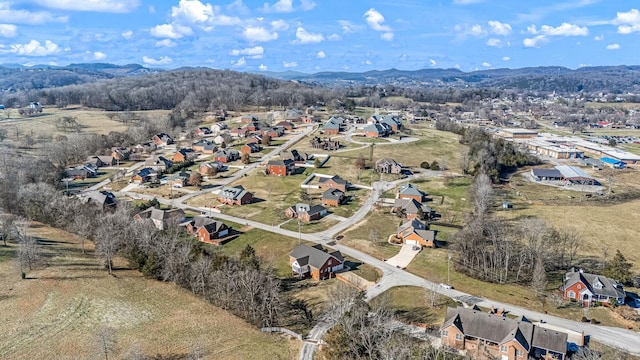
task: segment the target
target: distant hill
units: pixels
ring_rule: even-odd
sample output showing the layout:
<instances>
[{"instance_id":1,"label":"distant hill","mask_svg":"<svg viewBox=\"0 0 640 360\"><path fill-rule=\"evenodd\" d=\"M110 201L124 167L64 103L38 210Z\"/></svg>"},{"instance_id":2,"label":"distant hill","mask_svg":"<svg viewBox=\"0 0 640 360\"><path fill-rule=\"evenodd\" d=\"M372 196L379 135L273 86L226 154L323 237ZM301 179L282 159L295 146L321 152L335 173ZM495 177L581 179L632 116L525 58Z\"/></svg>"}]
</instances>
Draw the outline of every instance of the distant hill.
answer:
<instances>
[{"instance_id":1,"label":"distant hill","mask_svg":"<svg viewBox=\"0 0 640 360\"><path fill-rule=\"evenodd\" d=\"M395 69L360 72L321 72L310 74L295 71L275 72L260 72L259 75L289 81L297 81L313 85L345 87L367 85L393 85L401 87L466 88L489 88L512 89L519 91L573 93L578 91L623 93L628 92L640 93L640 65L624 66L581 67L575 70L555 66L512 69L491 69L468 72L453 68L445 69L400 70ZM82 63L59 67L41 65L30 67L13 64L0 65L0 90L12 92L23 90L39 89L94 82L98 80L125 77L137 76L164 71L157 69L150 69L138 64L116 65L105 63ZM172 70L172 71L197 71L209 69L202 67L191 67Z\"/></svg>"}]
</instances>

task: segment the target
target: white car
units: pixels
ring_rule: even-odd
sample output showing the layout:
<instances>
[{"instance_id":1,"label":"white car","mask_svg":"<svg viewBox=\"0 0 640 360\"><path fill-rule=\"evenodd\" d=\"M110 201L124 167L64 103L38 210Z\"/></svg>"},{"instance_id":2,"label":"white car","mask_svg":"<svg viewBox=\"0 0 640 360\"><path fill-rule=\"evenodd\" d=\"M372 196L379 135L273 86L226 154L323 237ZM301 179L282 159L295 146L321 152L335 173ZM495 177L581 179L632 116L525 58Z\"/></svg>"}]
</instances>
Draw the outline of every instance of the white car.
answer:
<instances>
[{"instance_id":1,"label":"white car","mask_svg":"<svg viewBox=\"0 0 640 360\"><path fill-rule=\"evenodd\" d=\"M450 285L445 283L440 283L440 287L447 289L453 289L453 286Z\"/></svg>"}]
</instances>

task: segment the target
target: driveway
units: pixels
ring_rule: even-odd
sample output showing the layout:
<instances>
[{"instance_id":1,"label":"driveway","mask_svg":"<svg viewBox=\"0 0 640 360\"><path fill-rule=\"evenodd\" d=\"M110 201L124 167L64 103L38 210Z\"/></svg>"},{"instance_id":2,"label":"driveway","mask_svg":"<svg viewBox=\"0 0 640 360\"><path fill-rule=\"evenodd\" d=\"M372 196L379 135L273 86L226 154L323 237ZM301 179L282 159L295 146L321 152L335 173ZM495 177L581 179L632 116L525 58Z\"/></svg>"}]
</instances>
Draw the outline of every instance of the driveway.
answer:
<instances>
[{"instance_id":1,"label":"driveway","mask_svg":"<svg viewBox=\"0 0 640 360\"><path fill-rule=\"evenodd\" d=\"M398 254L386 260L387 263L393 266L400 268L406 268L417 254L420 252L420 248L414 245L404 244ZM416 249L418 250L414 250L414 246Z\"/></svg>"}]
</instances>

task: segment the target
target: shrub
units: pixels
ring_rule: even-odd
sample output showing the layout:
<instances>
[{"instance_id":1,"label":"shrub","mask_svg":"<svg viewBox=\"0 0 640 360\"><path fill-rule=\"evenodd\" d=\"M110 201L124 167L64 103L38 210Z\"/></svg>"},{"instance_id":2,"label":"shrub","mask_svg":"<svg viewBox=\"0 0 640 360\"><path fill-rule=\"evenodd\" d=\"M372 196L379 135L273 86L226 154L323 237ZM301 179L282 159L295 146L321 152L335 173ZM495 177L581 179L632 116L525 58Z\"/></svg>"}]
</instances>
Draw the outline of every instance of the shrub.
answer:
<instances>
[{"instance_id":1,"label":"shrub","mask_svg":"<svg viewBox=\"0 0 640 360\"><path fill-rule=\"evenodd\" d=\"M421 168L426 169L430 169L431 167L431 166L428 161L423 161L420 165Z\"/></svg>"},{"instance_id":2,"label":"shrub","mask_svg":"<svg viewBox=\"0 0 640 360\"><path fill-rule=\"evenodd\" d=\"M588 320L584 315L581 319L581 322L585 322L584 323L588 322Z\"/></svg>"}]
</instances>

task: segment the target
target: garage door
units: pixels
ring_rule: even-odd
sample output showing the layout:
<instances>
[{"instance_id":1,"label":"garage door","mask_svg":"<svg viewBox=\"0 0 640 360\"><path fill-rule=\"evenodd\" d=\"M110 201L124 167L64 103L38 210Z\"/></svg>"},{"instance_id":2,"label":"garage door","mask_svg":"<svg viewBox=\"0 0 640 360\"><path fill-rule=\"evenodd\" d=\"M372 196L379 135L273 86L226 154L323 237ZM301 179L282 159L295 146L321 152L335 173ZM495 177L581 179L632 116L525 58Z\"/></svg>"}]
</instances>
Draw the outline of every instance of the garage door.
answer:
<instances>
[{"instance_id":1,"label":"garage door","mask_svg":"<svg viewBox=\"0 0 640 360\"><path fill-rule=\"evenodd\" d=\"M406 240L405 243L409 245L418 245L418 244L417 240Z\"/></svg>"}]
</instances>

